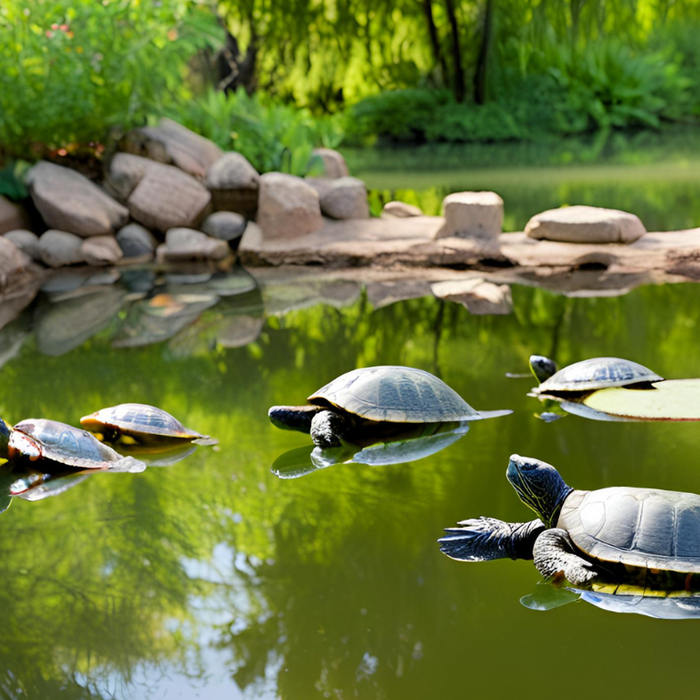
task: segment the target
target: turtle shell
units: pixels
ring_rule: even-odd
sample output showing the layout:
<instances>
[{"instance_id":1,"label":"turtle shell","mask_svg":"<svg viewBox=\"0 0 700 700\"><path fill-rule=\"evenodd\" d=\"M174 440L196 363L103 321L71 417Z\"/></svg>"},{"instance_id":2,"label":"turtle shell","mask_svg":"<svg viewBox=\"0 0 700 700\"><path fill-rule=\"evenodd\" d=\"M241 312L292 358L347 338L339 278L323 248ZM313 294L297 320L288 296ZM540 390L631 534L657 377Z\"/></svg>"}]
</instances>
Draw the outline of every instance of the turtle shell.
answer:
<instances>
[{"instance_id":1,"label":"turtle shell","mask_svg":"<svg viewBox=\"0 0 700 700\"><path fill-rule=\"evenodd\" d=\"M164 410L152 406L135 403L127 403L103 409L81 419L81 423L85 428L94 432L100 432L107 428L115 431L120 435L129 436L141 441L156 438L192 440L205 437L195 431L187 429L175 418Z\"/></svg>"},{"instance_id":2,"label":"turtle shell","mask_svg":"<svg viewBox=\"0 0 700 700\"><path fill-rule=\"evenodd\" d=\"M545 394L555 392L566 392L591 391L611 387L620 387L639 383L660 381L664 379L639 363L619 358L607 357L601 357L582 361L568 366L556 373L533 390L534 394Z\"/></svg>"},{"instance_id":3,"label":"turtle shell","mask_svg":"<svg viewBox=\"0 0 700 700\"><path fill-rule=\"evenodd\" d=\"M15 425L9 440L9 453L11 457L21 456L32 460L47 459L76 468L101 468L116 467L118 462L124 464L127 460L136 463L132 458L124 458L111 448L103 444L88 432L60 422L43 419L27 419Z\"/></svg>"},{"instance_id":4,"label":"turtle shell","mask_svg":"<svg viewBox=\"0 0 700 700\"><path fill-rule=\"evenodd\" d=\"M309 403L324 406L330 405L370 421L405 423L420 423L475 420L510 413L510 411L478 412L440 379L423 370L399 366L378 366L358 369L345 373L322 388L308 398Z\"/></svg>"},{"instance_id":5,"label":"turtle shell","mask_svg":"<svg viewBox=\"0 0 700 700\"><path fill-rule=\"evenodd\" d=\"M700 573L700 495L646 488L612 487L589 492L575 490L564 501L557 525L568 532L576 547L593 559L641 568L682 573Z\"/></svg>"}]
</instances>

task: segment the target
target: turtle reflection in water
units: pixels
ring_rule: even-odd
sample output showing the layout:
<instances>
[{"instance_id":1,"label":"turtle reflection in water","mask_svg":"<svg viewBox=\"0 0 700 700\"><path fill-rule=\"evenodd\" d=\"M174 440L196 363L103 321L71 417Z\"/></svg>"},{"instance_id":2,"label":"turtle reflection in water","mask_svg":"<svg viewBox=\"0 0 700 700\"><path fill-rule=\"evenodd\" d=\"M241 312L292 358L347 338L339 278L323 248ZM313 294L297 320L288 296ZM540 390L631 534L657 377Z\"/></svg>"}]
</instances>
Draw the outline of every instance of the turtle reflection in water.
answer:
<instances>
[{"instance_id":1,"label":"turtle reflection in water","mask_svg":"<svg viewBox=\"0 0 700 700\"><path fill-rule=\"evenodd\" d=\"M337 378L310 396L308 400L311 406L273 406L268 414L272 422L279 427L309 433L318 447L339 447L343 441L354 442L366 435L390 435L406 429L406 425L417 424L454 422L459 423L505 415L513 412L509 410L478 412L441 380L426 371L403 366L379 366L353 370Z\"/></svg>"},{"instance_id":2,"label":"turtle reflection in water","mask_svg":"<svg viewBox=\"0 0 700 700\"><path fill-rule=\"evenodd\" d=\"M577 586L588 586L594 581L628 581L654 588L671 588L694 589L693 575L700 573L700 495L644 488L612 487L589 492L574 490L566 484L554 467L539 460L512 455L506 476L524 503L534 510L540 519L524 523L508 523L492 518L481 518L462 521L439 541L443 552L455 560L482 561L501 558L532 559L544 578L558 580L565 579Z\"/></svg>"}]
</instances>

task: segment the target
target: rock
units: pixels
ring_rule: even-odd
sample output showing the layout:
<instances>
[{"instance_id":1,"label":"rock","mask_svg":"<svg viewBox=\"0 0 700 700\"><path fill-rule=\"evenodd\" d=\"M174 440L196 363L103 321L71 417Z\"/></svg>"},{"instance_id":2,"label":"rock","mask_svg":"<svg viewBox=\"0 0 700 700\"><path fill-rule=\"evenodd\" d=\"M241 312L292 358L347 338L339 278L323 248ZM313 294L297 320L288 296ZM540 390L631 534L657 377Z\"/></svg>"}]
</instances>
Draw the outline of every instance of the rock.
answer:
<instances>
[{"instance_id":1,"label":"rock","mask_svg":"<svg viewBox=\"0 0 700 700\"><path fill-rule=\"evenodd\" d=\"M399 201L390 201L385 204L382 211L382 216L390 216L400 218L404 218L418 216L422 216L423 214L422 210L415 206Z\"/></svg>"},{"instance_id":2,"label":"rock","mask_svg":"<svg viewBox=\"0 0 700 700\"><path fill-rule=\"evenodd\" d=\"M210 167L206 174L205 185L211 190L214 209L237 212L249 218L254 218L258 206L259 174L244 156L235 152L230 152L225 154Z\"/></svg>"},{"instance_id":3,"label":"rock","mask_svg":"<svg viewBox=\"0 0 700 700\"><path fill-rule=\"evenodd\" d=\"M113 199L105 192L87 178L73 170L43 161L33 167L26 176L31 197L47 225L51 228L76 234L85 237L111 234L128 221L128 210Z\"/></svg>"},{"instance_id":4,"label":"rock","mask_svg":"<svg viewBox=\"0 0 700 700\"><path fill-rule=\"evenodd\" d=\"M39 245L39 237L34 233L28 230L22 229L17 229L4 234L4 238L11 241L21 250L30 257L36 260L41 260L41 255Z\"/></svg>"},{"instance_id":5,"label":"rock","mask_svg":"<svg viewBox=\"0 0 700 700\"><path fill-rule=\"evenodd\" d=\"M298 237L320 230L323 225L318 194L312 187L301 178L281 173L273 172L264 174L260 179L259 206L257 220L265 239L281 239Z\"/></svg>"},{"instance_id":6,"label":"rock","mask_svg":"<svg viewBox=\"0 0 700 700\"><path fill-rule=\"evenodd\" d=\"M158 248L159 256L166 260L178 260L201 259L221 260L227 256L230 252L226 241L214 239L199 231L187 228L174 228L167 231L165 245Z\"/></svg>"},{"instance_id":7,"label":"rock","mask_svg":"<svg viewBox=\"0 0 700 700\"><path fill-rule=\"evenodd\" d=\"M120 247L125 258L131 258L152 257L155 251L157 244L155 237L151 234L149 230L139 224L131 223L119 230L116 235L116 240Z\"/></svg>"},{"instance_id":8,"label":"rock","mask_svg":"<svg viewBox=\"0 0 700 700\"><path fill-rule=\"evenodd\" d=\"M163 232L171 228L195 226L205 214L211 200L211 196L208 190L194 178L173 166L166 165L121 152L114 157L110 166L109 184L112 191L118 192L126 203L132 217L147 228Z\"/></svg>"},{"instance_id":9,"label":"rock","mask_svg":"<svg viewBox=\"0 0 700 700\"><path fill-rule=\"evenodd\" d=\"M220 211L212 214L206 218L201 227L202 231L210 236L227 242L232 248L236 248L245 230L247 223L244 217L238 213L227 211Z\"/></svg>"},{"instance_id":10,"label":"rock","mask_svg":"<svg viewBox=\"0 0 700 700\"><path fill-rule=\"evenodd\" d=\"M320 204L322 213L334 219L360 219L369 218L369 211L366 187L363 181L352 177L342 177L331 181L330 187L320 197Z\"/></svg>"},{"instance_id":11,"label":"rock","mask_svg":"<svg viewBox=\"0 0 700 700\"><path fill-rule=\"evenodd\" d=\"M472 314L478 315L497 314L502 315L511 313L513 309L510 287L505 284L495 284L479 278L464 280L439 282L431 285L432 292L438 298L460 303L466 307Z\"/></svg>"},{"instance_id":12,"label":"rock","mask_svg":"<svg viewBox=\"0 0 700 700\"><path fill-rule=\"evenodd\" d=\"M314 161L322 163L323 173L327 178L341 178L349 176L349 171L344 157L336 150L325 148L318 148L313 150L311 155L312 165Z\"/></svg>"},{"instance_id":13,"label":"rock","mask_svg":"<svg viewBox=\"0 0 700 700\"><path fill-rule=\"evenodd\" d=\"M11 231L24 229L29 226L29 219L23 207L0 195L0 235L4 234Z\"/></svg>"},{"instance_id":14,"label":"rock","mask_svg":"<svg viewBox=\"0 0 700 700\"><path fill-rule=\"evenodd\" d=\"M326 177L315 177L305 176L304 181L315 189L318 194L320 200L331 188L334 180Z\"/></svg>"},{"instance_id":15,"label":"rock","mask_svg":"<svg viewBox=\"0 0 700 700\"><path fill-rule=\"evenodd\" d=\"M116 239L111 236L99 236L84 241L81 247L81 251L85 262L91 265L107 265L114 264L123 257L123 253Z\"/></svg>"},{"instance_id":16,"label":"rock","mask_svg":"<svg viewBox=\"0 0 700 700\"><path fill-rule=\"evenodd\" d=\"M503 201L500 196L493 192L461 192L448 195L443 201L445 224L438 237L454 236L464 238L476 238L490 240L496 240L501 233L503 220Z\"/></svg>"},{"instance_id":17,"label":"rock","mask_svg":"<svg viewBox=\"0 0 700 700\"><path fill-rule=\"evenodd\" d=\"M623 211L587 206L570 206L543 212L530 219L524 231L530 238L575 243L630 243L636 241L646 233L645 227L637 216Z\"/></svg>"},{"instance_id":18,"label":"rock","mask_svg":"<svg viewBox=\"0 0 700 700\"><path fill-rule=\"evenodd\" d=\"M222 152L216 144L181 125L164 117L156 127L143 127L128 133L120 144L121 149L131 154L148 158L164 164L172 164L187 173L201 180L213 164L221 158Z\"/></svg>"},{"instance_id":19,"label":"rock","mask_svg":"<svg viewBox=\"0 0 700 700\"><path fill-rule=\"evenodd\" d=\"M56 230L48 230L39 238L39 247L42 261L47 265L51 267L59 267L65 265L75 264L84 262L84 259L81 248L83 241L80 237L72 233Z\"/></svg>"},{"instance_id":20,"label":"rock","mask_svg":"<svg viewBox=\"0 0 700 700\"><path fill-rule=\"evenodd\" d=\"M367 296L369 301L375 309L381 308L397 302L417 298L422 298L431 294L431 288L429 282L422 280L398 280L396 281L389 281L371 282L366 285Z\"/></svg>"},{"instance_id":21,"label":"rock","mask_svg":"<svg viewBox=\"0 0 700 700\"><path fill-rule=\"evenodd\" d=\"M257 340L263 330L265 323L263 318L246 315L238 315L230 318L217 334L217 343L225 348L236 348L243 347Z\"/></svg>"}]
</instances>

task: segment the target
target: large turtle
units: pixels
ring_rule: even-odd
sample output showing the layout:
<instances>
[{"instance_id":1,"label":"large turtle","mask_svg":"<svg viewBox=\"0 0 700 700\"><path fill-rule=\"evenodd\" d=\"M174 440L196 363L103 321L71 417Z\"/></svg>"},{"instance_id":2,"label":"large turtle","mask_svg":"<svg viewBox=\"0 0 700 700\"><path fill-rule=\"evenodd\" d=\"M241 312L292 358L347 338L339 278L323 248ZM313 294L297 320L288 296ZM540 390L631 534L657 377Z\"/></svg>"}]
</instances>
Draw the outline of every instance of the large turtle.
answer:
<instances>
[{"instance_id":1,"label":"large turtle","mask_svg":"<svg viewBox=\"0 0 700 700\"><path fill-rule=\"evenodd\" d=\"M42 419L26 419L17 424L12 429L0 418L0 458L33 462L44 460L78 469L109 469L123 471L142 471L146 466L132 457L123 457L111 448L103 444L88 432L57 421Z\"/></svg>"},{"instance_id":2,"label":"large turtle","mask_svg":"<svg viewBox=\"0 0 700 700\"><path fill-rule=\"evenodd\" d=\"M308 397L309 406L274 406L267 412L272 422L279 427L310 433L315 444L321 447L336 447L341 445L341 437L349 437L354 429L369 430L381 426L387 428L405 428L407 424L462 422L506 415L513 411L507 410L481 412L474 409L440 379L423 370L400 366L378 366L358 369L345 373Z\"/></svg>"},{"instance_id":3,"label":"large turtle","mask_svg":"<svg viewBox=\"0 0 700 700\"><path fill-rule=\"evenodd\" d=\"M614 487L591 491L574 490L566 484L554 467L537 459L511 455L506 476L524 503L534 510L540 519L525 523L507 523L490 517L463 521L440 540L441 550L452 558L469 561L482 561L506 557L532 559L542 575L547 578L563 577L575 585L589 584L595 577L631 578L651 581L653 585L690 585L691 576L700 572L700 495L646 488Z\"/></svg>"},{"instance_id":4,"label":"large turtle","mask_svg":"<svg viewBox=\"0 0 700 700\"><path fill-rule=\"evenodd\" d=\"M533 389L532 394L539 395L568 396L572 394L585 393L612 387L631 387L642 388L664 379L642 365L629 360L611 357L594 358L575 363L557 371L556 364L548 358L534 354L530 359L531 370L541 384Z\"/></svg>"}]
</instances>

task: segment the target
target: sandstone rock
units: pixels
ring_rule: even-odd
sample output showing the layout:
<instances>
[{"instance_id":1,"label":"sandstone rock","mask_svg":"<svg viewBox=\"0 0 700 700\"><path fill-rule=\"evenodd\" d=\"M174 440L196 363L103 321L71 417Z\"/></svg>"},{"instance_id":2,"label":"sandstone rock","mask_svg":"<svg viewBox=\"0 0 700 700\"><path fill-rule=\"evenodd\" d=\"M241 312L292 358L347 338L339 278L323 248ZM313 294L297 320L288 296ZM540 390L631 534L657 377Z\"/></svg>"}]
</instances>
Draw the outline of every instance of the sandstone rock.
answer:
<instances>
[{"instance_id":1,"label":"sandstone rock","mask_svg":"<svg viewBox=\"0 0 700 700\"><path fill-rule=\"evenodd\" d=\"M119 230L116 235L116 240L120 247L125 258L139 258L145 256L152 256L155 251L157 243L155 238L147 228L135 223L131 223Z\"/></svg>"},{"instance_id":2,"label":"sandstone rock","mask_svg":"<svg viewBox=\"0 0 700 700\"><path fill-rule=\"evenodd\" d=\"M171 228L195 226L206 212L211 200L211 196L208 190L194 178L175 167L163 164L133 155L121 153L114 157L110 166L109 184L112 191L118 192L125 201L133 219L150 229L164 232Z\"/></svg>"},{"instance_id":3,"label":"sandstone rock","mask_svg":"<svg viewBox=\"0 0 700 700\"><path fill-rule=\"evenodd\" d=\"M13 230L24 229L29 226L29 219L23 207L0 195L0 235Z\"/></svg>"},{"instance_id":4,"label":"sandstone rock","mask_svg":"<svg viewBox=\"0 0 700 700\"><path fill-rule=\"evenodd\" d=\"M225 241L212 238L201 232L193 229L179 227L170 229L167 233L165 246L159 246L159 255L165 260L177 260L204 259L219 260L225 258L229 253L229 247Z\"/></svg>"},{"instance_id":5,"label":"sandstone rock","mask_svg":"<svg viewBox=\"0 0 700 700\"><path fill-rule=\"evenodd\" d=\"M33 201L48 226L85 237L110 234L128 221L128 211L96 185L82 175L68 168L43 161L33 167L28 173L27 180Z\"/></svg>"},{"instance_id":6,"label":"sandstone rock","mask_svg":"<svg viewBox=\"0 0 700 700\"><path fill-rule=\"evenodd\" d=\"M72 233L56 230L48 230L39 238L39 247L42 261L47 265L51 267L59 267L65 265L75 264L84 262L84 257L81 248L83 241L80 237Z\"/></svg>"},{"instance_id":7,"label":"sandstone rock","mask_svg":"<svg viewBox=\"0 0 700 700\"><path fill-rule=\"evenodd\" d=\"M512 313L513 307L510 286L495 284L478 278L465 280L439 282L431 285L432 292L438 298L463 304L474 315L498 314L500 315Z\"/></svg>"},{"instance_id":8,"label":"sandstone rock","mask_svg":"<svg viewBox=\"0 0 700 700\"><path fill-rule=\"evenodd\" d=\"M400 201L390 201L385 204L382 211L382 216L391 216L399 218L404 218L424 215L420 208Z\"/></svg>"},{"instance_id":9,"label":"sandstone rock","mask_svg":"<svg viewBox=\"0 0 700 700\"><path fill-rule=\"evenodd\" d=\"M211 190L214 209L237 212L249 218L254 217L258 207L259 174L244 156L235 152L227 152L208 169L204 183Z\"/></svg>"},{"instance_id":10,"label":"sandstone rock","mask_svg":"<svg viewBox=\"0 0 700 700\"><path fill-rule=\"evenodd\" d=\"M328 178L340 178L349 176L349 171L344 158L338 151L326 148L318 148L313 150L311 155L312 161L316 160L321 162L323 169L323 174Z\"/></svg>"},{"instance_id":11,"label":"sandstone rock","mask_svg":"<svg viewBox=\"0 0 700 700\"><path fill-rule=\"evenodd\" d=\"M36 260L41 260L41 255L39 247L39 239L37 235L29 230L21 229L17 229L4 234L4 238L11 241L21 250L30 257Z\"/></svg>"},{"instance_id":12,"label":"sandstone rock","mask_svg":"<svg viewBox=\"0 0 700 700\"><path fill-rule=\"evenodd\" d=\"M260 179L259 206L257 220L265 239L281 239L299 237L319 230L323 225L318 194L314 189L301 178L281 173L265 173Z\"/></svg>"},{"instance_id":13,"label":"sandstone rock","mask_svg":"<svg viewBox=\"0 0 700 700\"><path fill-rule=\"evenodd\" d=\"M220 211L212 214L206 218L201 227L203 232L215 238L228 242L231 247L237 247L239 241L245 230L247 223L244 217L238 213L227 211Z\"/></svg>"},{"instance_id":14,"label":"sandstone rock","mask_svg":"<svg viewBox=\"0 0 700 700\"><path fill-rule=\"evenodd\" d=\"M646 233L645 227L637 216L623 211L587 206L572 206L543 212L533 217L526 226L525 232L530 238L575 243L630 243L638 239Z\"/></svg>"},{"instance_id":15,"label":"sandstone rock","mask_svg":"<svg viewBox=\"0 0 700 700\"><path fill-rule=\"evenodd\" d=\"M363 181L352 177L344 177L332 180L329 188L320 198L320 204L322 213L334 219L358 219L369 218L369 211L366 187Z\"/></svg>"},{"instance_id":16,"label":"sandstone rock","mask_svg":"<svg viewBox=\"0 0 700 700\"><path fill-rule=\"evenodd\" d=\"M448 195L443 202L445 225L439 233L439 237L455 236L465 238L475 238L491 240L496 240L502 231L503 215L503 201L500 196L493 192L460 192Z\"/></svg>"},{"instance_id":17,"label":"sandstone rock","mask_svg":"<svg viewBox=\"0 0 700 700\"><path fill-rule=\"evenodd\" d=\"M204 177L210 167L222 156L222 152L216 144L181 125L164 117L156 127L142 127L131 132L122 140L120 147L128 153L148 158L164 164L172 164L189 174L200 179Z\"/></svg>"},{"instance_id":18,"label":"sandstone rock","mask_svg":"<svg viewBox=\"0 0 700 700\"><path fill-rule=\"evenodd\" d=\"M81 250L85 262L91 265L107 265L115 263L122 258L123 254L121 249L115 238L111 236L102 236L89 239L82 243Z\"/></svg>"}]
</instances>

